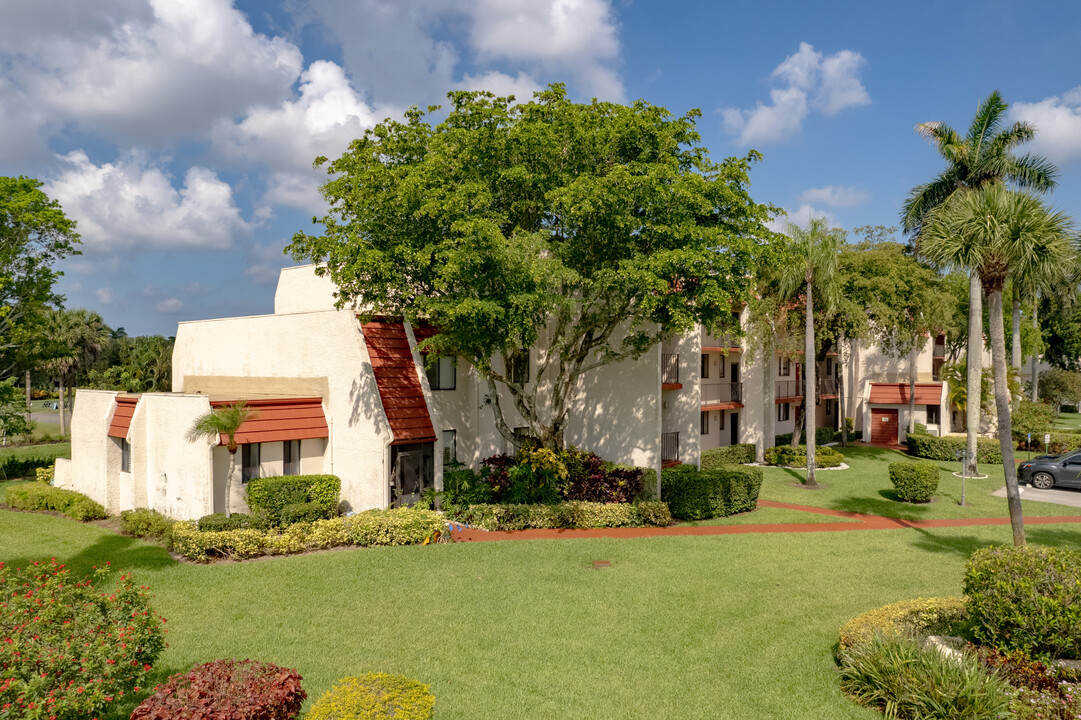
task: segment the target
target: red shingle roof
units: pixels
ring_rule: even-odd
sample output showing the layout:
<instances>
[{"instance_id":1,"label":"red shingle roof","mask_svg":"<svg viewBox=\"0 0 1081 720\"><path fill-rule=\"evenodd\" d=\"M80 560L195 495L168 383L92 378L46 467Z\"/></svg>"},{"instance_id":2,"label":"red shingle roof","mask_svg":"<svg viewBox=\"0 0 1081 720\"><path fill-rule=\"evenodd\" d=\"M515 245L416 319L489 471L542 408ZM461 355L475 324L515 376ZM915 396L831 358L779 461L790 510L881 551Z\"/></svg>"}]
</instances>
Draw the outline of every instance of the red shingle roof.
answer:
<instances>
[{"instance_id":1,"label":"red shingle roof","mask_svg":"<svg viewBox=\"0 0 1081 720\"><path fill-rule=\"evenodd\" d=\"M114 399L116 405L107 434L109 437L126 438L134 412L139 400L139 396L118 396Z\"/></svg>"},{"instance_id":2,"label":"red shingle roof","mask_svg":"<svg viewBox=\"0 0 1081 720\"><path fill-rule=\"evenodd\" d=\"M236 434L235 439L238 444L246 444L318 438L327 438L329 434L328 427L322 407L322 398L309 398L266 399L245 401L246 405L254 411L252 416L241 425ZM231 401L212 401L211 406L215 408L233 404ZM220 438L220 445L227 445L228 438L223 434Z\"/></svg>"},{"instance_id":3,"label":"red shingle roof","mask_svg":"<svg viewBox=\"0 0 1081 720\"><path fill-rule=\"evenodd\" d=\"M435 441L435 434L404 327L401 322L374 321L365 323L362 327L383 406L394 437L393 444L400 444Z\"/></svg>"},{"instance_id":4,"label":"red shingle roof","mask_svg":"<svg viewBox=\"0 0 1081 720\"><path fill-rule=\"evenodd\" d=\"M909 383L872 383L869 404L905 405L909 404ZM940 405L942 401L943 387L942 383L917 383L915 387L915 405Z\"/></svg>"}]
</instances>

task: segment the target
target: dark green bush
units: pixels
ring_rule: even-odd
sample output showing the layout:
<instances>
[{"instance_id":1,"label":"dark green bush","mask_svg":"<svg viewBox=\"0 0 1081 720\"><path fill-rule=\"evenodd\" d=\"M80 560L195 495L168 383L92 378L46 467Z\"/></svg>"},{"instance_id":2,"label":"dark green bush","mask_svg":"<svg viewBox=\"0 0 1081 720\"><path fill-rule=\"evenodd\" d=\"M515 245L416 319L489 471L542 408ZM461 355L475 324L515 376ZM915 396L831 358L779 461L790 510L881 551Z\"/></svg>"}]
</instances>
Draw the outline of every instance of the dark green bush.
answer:
<instances>
[{"instance_id":1,"label":"dark green bush","mask_svg":"<svg viewBox=\"0 0 1081 720\"><path fill-rule=\"evenodd\" d=\"M738 444L725 447L715 448L701 452L701 467L702 471L711 470L726 465L735 465L755 462L756 446L752 444Z\"/></svg>"},{"instance_id":2,"label":"dark green bush","mask_svg":"<svg viewBox=\"0 0 1081 720\"><path fill-rule=\"evenodd\" d=\"M447 510L447 516L454 521L491 531L513 531L529 529L577 529L623 527L667 526L671 521L671 514L666 503L659 501L642 501L635 503L602 503L574 501L555 504L479 504L466 507L458 506Z\"/></svg>"},{"instance_id":3,"label":"dark green bush","mask_svg":"<svg viewBox=\"0 0 1081 720\"><path fill-rule=\"evenodd\" d=\"M940 469L935 463L928 461L897 461L889 464L888 468L890 479L900 499L910 502L925 503L930 501L938 488Z\"/></svg>"},{"instance_id":4,"label":"dark green bush","mask_svg":"<svg viewBox=\"0 0 1081 720\"><path fill-rule=\"evenodd\" d=\"M253 515L262 516L268 525L277 526L284 524L282 514L285 506L314 502L322 505L324 518L334 517L338 513L341 480L335 475L294 475L277 477L255 478L248 482L247 501Z\"/></svg>"},{"instance_id":5,"label":"dark green bush","mask_svg":"<svg viewBox=\"0 0 1081 720\"><path fill-rule=\"evenodd\" d=\"M313 521L326 518L326 509L322 504L315 502L288 504L283 509L281 515L281 520L283 525L289 525L301 522L313 522Z\"/></svg>"},{"instance_id":6,"label":"dark green bush","mask_svg":"<svg viewBox=\"0 0 1081 720\"><path fill-rule=\"evenodd\" d=\"M252 515L240 513L231 513L229 517L222 513L215 513L201 517L196 523L200 531L208 532L255 528L257 529L261 527L260 519Z\"/></svg>"},{"instance_id":7,"label":"dark green bush","mask_svg":"<svg viewBox=\"0 0 1081 720\"><path fill-rule=\"evenodd\" d=\"M1029 432L1042 447L1043 434L1051 431L1052 421L1052 408L1045 404L1022 399L1016 408L1012 410L1010 414L1012 431L1012 436L1015 442L1026 442Z\"/></svg>"},{"instance_id":8,"label":"dark green bush","mask_svg":"<svg viewBox=\"0 0 1081 720\"><path fill-rule=\"evenodd\" d=\"M977 640L1004 650L1020 650L1037 658L1058 657L1081 659L1081 553L1065 549L1028 546L984 548L973 554L967 565L962 589L967 598Z\"/></svg>"},{"instance_id":9,"label":"dark green bush","mask_svg":"<svg viewBox=\"0 0 1081 720\"><path fill-rule=\"evenodd\" d=\"M782 445L765 450L765 459L767 464L790 467L806 467L806 461L807 449L805 445L794 446ZM831 447L821 446L815 446L815 463L817 468L828 468L840 466L844 461L844 455Z\"/></svg>"},{"instance_id":10,"label":"dark green bush","mask_svg":"<svg viewBox=\"0 0 1081 720\"><path fill-rule=\"evenodd\" d=\"M662 499L667 502L674 517L684 520L698 520L731 515L755 509L763 475L761 468L736 465L719 467L714 470L699 472L692 465L682 465L662 470Z\"/></svg>"},{"instance_id":11,"label":"dark green bush","mask_svg":"<svg viewBox=\"0 0 1081 720\"><path fill-rule=\"evenodd\" d=\"M916 457L941 461L957 461L957 452L965 448L966 442L965 437L938 437L927 434L909 433L906 437L906 442L909 454ZM977 462L994 464L1002 462L1001 450L999 441L986 438L979 438L977 445Z\"/></svg>"},{"instance_id":12,"label":"dark green bush","mask_svg":"<svg viewBox=\"0 0 1081 720\"><path fill-rule=\"evenodd\" d=\"M152 540L160 543L168 549L172 547L172 531L175 521L153 510L142 508L122 511L120 515L120 529L122 534L133 537Z\"/></svg>"},{"instance_id":13,"label":"dark green bush","mask_svg":"<svg viewBox=\"0 0 1081 720\"><path fill-rule=\"evenodd\" d=\"M816 445L825 445L840 439L840 433L832 428L824 427L818 427L815 432ZM775 436L775 446L790 445L792 438L792 433L786 433ZM806 444L806 429L801 431L800 444Z\"/></svg>"},{"instance_id":14,"label":"dark green bush","mask_svg":"<svg viewBox=\"0 0 1081 720\"><path fill-rule=\"evenodd\" d=\"M49 452L38 455L25 457L15 456L8 456L0 460L0 477L10 479L34 476L37 469L52 467L55 463L56 458L62 453L59 452Z\"/></svg>"},{"instance_id":15,"label":"dark green bush","mask_svg":"<svg viewBox=\"0 0 1081 720\"><path fill-rule=\"evenodd\" d=\"M444 466L442 506L447 507L489 503L492 499L492 486L471 469L460 463L455 463Z\"/></svg>"},{"instance_id":16,"label":"dark green bush","mask_svg":"<svg viewBox=\"0 0 1081 720\"><path fill-rule=\"evenodd\" d=\"M6 488L5 503L11 507L24 510L58 512L79 521L99 520L107 517L104 508L98 503L86 496L79 493L34 482L36 483L21 485Z\"/></svg>"}]
</instances>

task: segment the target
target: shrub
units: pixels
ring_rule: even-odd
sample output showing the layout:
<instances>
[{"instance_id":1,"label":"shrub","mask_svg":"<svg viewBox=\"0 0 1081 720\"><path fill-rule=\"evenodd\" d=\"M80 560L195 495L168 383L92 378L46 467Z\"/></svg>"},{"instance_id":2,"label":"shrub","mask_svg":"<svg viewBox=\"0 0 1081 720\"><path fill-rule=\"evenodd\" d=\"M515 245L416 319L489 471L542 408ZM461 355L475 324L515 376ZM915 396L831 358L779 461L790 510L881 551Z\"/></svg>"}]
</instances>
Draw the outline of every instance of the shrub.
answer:
<instances>
[{"instance_id":1,"label":"shrub","mask_svg":"<svg viewBox=\"0 0 1081 720\"><path fill-rule=\"evenodd\" d=\"M1029 432L1042 444L1043 434L1050 431L1052 423L1052 408L1048 405L1022 399L1016 408L1011 411L1010 415L1012 430L1012 436L1015 442L1026 442Z\"/></svg>"},{"instance_id":2,"label":"shrub","mask_svg":"<svg viewBox=\"0 0 1081 720\"><path fill-rule=\"evenodd\" d=\"M966 447L966 438L952 436L938 437L927 434L910 433L905 436L909 455L921 458L940 461L957 461L957 453ZM977 444L977 462L994 464L1002 462L1001 450L999 441L986 438L979 438Z\"/></svg>"},{"instance_id":3,"label":"shrub","mask_svg":"<svg viewBox=\"0 0 1081 720\"><path fill-rule=\"evenodd\" d=\"M1046 446L1047 452L1051 454L1062 454L1081 449L1081 434L1074 430L1060 430L1050 434L1050 441ZM1039 452L1045 451L1044 433L1038 435L1034 434L1031 445L1024 441L1019 441L1019 448L1024 449L1029 449Z\"/></svg>"},{"instance_id":4,"label":"shrub","mask_svg":"<svg viewBox=\"0 0 1081 720\"><path fill-rule=\"evenodd\" d=\"M927 426L922 423L913 423L913 432L920 434L928 434Z\"/></svg>"},{"instance_id":5,"label":"shrub","mask_svg":"<svg viewBox=\"0 0 1081 720\"><path fill-rule=\"evenodd\" d=\"M806 467L806 461L807 449L805 445L793 446L782 445L765 450L765 459L767 464L791 467ZM815 460L816 468L827 468L840 466L844 461L844 455L831 447L815 446Z\"/></svg>"},{"instance_id":6,"label":"shrub","mask_svg":"<svg viewBox=\"0 0 1081 720\"><path fill-rule=\"evenodd\" d=\"M651 500L634 503L599 503L572 501L552 505L530 504L488 504L457 508L448 514L452 519L474 527L492 531L511 531L529 529L580 529L621 527L666 526L671 523L671 515L665 502Z\"/></svg>"},{"instance_id":7,"label":"shrub","mask_svg":"<svg viewBox=\"0 0 1081 720\"><path fill-rule=\"evenodd\" d=\"M979 647L977 652L981 662L1009 683L1016 691L1012 703L1013 716L1021 720L1074 720L1081 715L1081 687L1078 683L1079 675L1076 670L1049 665L1033 659L1020 650L1004 653L993 648Z\"/></svg>"},{"instance_id":8,"label":"shrub","mask_svg":"<svg viewBox=\"0 0 1081 720\"><path fill-rule=\"evenodd\" d=\"M322 517L334 517L338 512L341 480L335 475L294 475L276 477L254 478L248 483L247 502L252 514L262 516L269 525L283 525L282 512L286 506L311 502L318 503L324 510Z\"/></svg>"},{"instance_id":9,"label":"shrub","mask_svg":"<svg viewBox=\"0 0 1081 720\"><path fill-rule=\"evenodd\" d=\"M643 489L643 474L640 469L633 467L621 467L606 462L593 453L572 449L565 452L569 484L564 497L568 500L601 503L629 503L641 496Z\"/></svg>"},{"instance_id":10,"label":"shrub","mask_svg":"<svg viewBox=\"0 0 1081 720\"><path fill-rule=\"evenodd\" d=\"M444 466L442 505L446 507L490 502L492 498L492 486L469 468L459 463Z\"/></svg>"},{"instance_id":11,"label":"shrub","mask_svg":"<svg viewBox=\"0 0 1081 720\"><path fill-rule=\"evenodd\" d=\"M885 712L890 717L918 720L996 720L1005 716L1010 704L1011 691L1007 683L984 668L976 658L967 653L958 658L947 657L934 648L923 649L915 639L902 636L882 636L877 634L856 644L841 655L841 688L860 704Z\"/></svg>"},{"instance_id":12,"label":"shrub","mask_svg":"<svg viewBox=\"0 0 1081 720\"><path fill-rule=\"evenodd\" d=\"M344 678L333 688L316 701L306 716L306 720L428 720L432 719L435 700L428 686L403 676L377 673L354 677Z\"/></svg>"},{"instance_id":13,"label":"shrub","mask_svg":"<svg viewBox=\"0 0 1081 720\"><path fill-rule=\"evenodd\" d=\"M283 525L289 525L301 522L312 522L326 517L326 509L324 505L318 502L309 502L286 505L282 510L281 515L281 521Z\"/></svg>"},{"instance_id":14,"label":"shrub","mask_svg":"<svg viewBox=\"0 0 1081 720\"><path fill-rule=\"evenodd\" d=\"M705 471L712 470L725 465L736 465L755 462L756 446L752 444L738 444L725 447L710 449L701 453L701 469Z\"/></svg>"},{"instance_id":15,"label":"shrub","mask_svg":"<svg viewBox=\"0 0 1081 720\"><path fill-rule=\"evenodd\" d=\"M840 433L832 428L824 427L817 427L815 433L816 445L825 445L840 439ZM786 433L775 436L775 446L790 445L792 440L792 433ZM806 444L806 429L801 431L800 444Z\"/></svg>"},{"instance_id":16,"label":"shrub","mask_svg":"<svg viewBox=\"0 0 1081 720\"><path fill-rule=\"evenodd\" d=\"M55 511L79 521L99 520L106 517L105 510L100 504L77 492L37 483L33 483L6 488L5 502L8 506L19 509L37 511Z\"/></svg>"},{"instance_id":17,"label":"shrub","mask_svg":"<svg viewBox=\"0 0 1081 720\"><path fill-rule=\"evenodd\" d=\"M0 604L0 717L14 717L74 719L94 717L126 694L138 691L165 645L161 618L150 608L148 591L125 573L107 583L108 567L99 568L91 578L75 581L68 570L54 562L37 562L20 569L0 564L0 586L4 587L4 602Z\"/></svg>"},{"instance_id":18,"label":"shrub","mask_svg":"<svg viewBox=\"0 0 1081 720\"><path fill-rule=\"evenodd\" d=\"M223 513L214 513L200 518L196 523L200 531L221 531L253 528L258 529L261 525L261 519L249 514L233 513L228 517Z\"/></svg>"},{"instance_id":19,"label":"shrub","mask_svg":"<svg viewBox=\"0 0 1081 720\"><path fill-rule=\"evenodd\" d=\"M56 458L68 452L67 446L60 448L46 448L36 449L34 455L26 456L9 455L0 460L0 477L10 479L34 476L37 468L47 468L54 465Z\"/></svg>"},{"instance_id":20,"label":"shrub","mask_svg":"<svg viewBox=\"0 0 1081 720\"><path fill-rule=\"evenodd\" d=\"M889 464L888 468L890 479L900 499L909 502L925 503L930 501L938 488L940 469L935 463L928 461L897 461Z\"/></svg>"},{"instance_id":21,"label":"shrub","mask_svg":"<svg viewBox=\"0 0 1081 720\"><path fill-rule=\"evenodd\" d=\"M168 549L172 549L172 534L175 521L153 510L142 508L122 511L120 515L120 530L122 534L133 537L152 540L160 543Z\"/></svg>"},{"instance_id":22,"label":"shrub","mask_svg":"<svg viewBox=\"0 0 1081 720\"><path fill-rule=\"evenodd\" d=\"M840 630L840 649L846 650L858 642L867 639L876 634L887 636L903 634L954 634L956 628L966 617L965 597L957 596L920 598L897 602L860 614L843 625Z\"/></svg>"},{"instance_id":23,"label":"shrub","mask_svg":"<svg viewBox=\"0 0 1081 720\"><path fill-rule=\"evenodd\" d=\"M975 639L1003 650L1021 650L1037 658L1062 657L1081 659L1081 554L1065 549L1021 546L982 549L973 554L967 565L964 580L964 594L968 597Z\"/></svg>"},{"instance_id":24,"label":"shrub","mask_svg":"<svg viewBox=\"0 0 1081 720\"><path fill-rule=\"evenodd\" d=\"M144 700L131 714L131 720L232 720L239 717L248 720L291 720L297 717L307 694L301 687L301 677L295 670L250 660L219 660L195 666L188 672L175 674L156 688L154 694Z\"/></svg>"},{"instance_id":25,"label":"shrub","mask_svg":"<svg viewBox=\"0 0 1081 720\"><path fill-rule=\"evenodd\" d=\"M662 470L662 498L667 501L674 517L684 520L697 520L730 515L755 509L763 475L761 468L738 466L723 466L714 470L699 472L692 466L684 466Z\"/></svg>"},{"instance_id":26,"label":"shrub","mask_svg":"<svg viewBox=\"0 0 1081 720\"><path fill-rule=\"evenodd\" d=\"M35 470L35 477L36 481L45 484L49 484L51 485L55 478L55 463L46 467L40 467Z\"/></svg>"}]
</instances>

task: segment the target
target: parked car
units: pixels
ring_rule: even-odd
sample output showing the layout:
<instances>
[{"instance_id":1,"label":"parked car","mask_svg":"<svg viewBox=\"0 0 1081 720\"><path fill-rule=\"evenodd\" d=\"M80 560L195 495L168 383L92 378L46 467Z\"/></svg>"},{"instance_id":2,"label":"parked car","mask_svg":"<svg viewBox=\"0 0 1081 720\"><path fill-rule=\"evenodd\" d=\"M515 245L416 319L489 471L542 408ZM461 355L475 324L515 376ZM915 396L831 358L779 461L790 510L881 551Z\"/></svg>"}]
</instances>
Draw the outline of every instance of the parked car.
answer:
<instances>
[{"instance_id":1,"label":"parked car","mask_svg":"<svg viewBox=\"0 0 1081 720\"><path fill-rule=\"evenodd\" d=\"M1056 486L1060 487L1081 488L1081 451L1058 456L1042 456L1020 463L1019 468L1019 482L1026 482L1039 489L1049 489Z\"/></svg>"}]
</instances>

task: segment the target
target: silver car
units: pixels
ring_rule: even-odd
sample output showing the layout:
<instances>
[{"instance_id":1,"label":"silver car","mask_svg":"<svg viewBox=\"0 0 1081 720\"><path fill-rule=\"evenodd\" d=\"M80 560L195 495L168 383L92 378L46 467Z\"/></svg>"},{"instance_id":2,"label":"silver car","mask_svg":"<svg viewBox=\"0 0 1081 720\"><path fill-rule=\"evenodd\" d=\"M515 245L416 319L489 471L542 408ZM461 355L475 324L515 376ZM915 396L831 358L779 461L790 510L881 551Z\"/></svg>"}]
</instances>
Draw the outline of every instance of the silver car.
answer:
<instances>
[{"instance_id":1,"label":"silver car","mask_svg":"<svg viewBox=\"0 0 1081 720\"><path fill-rule=\"evenodd\" d=\"M1081 451L1059 456L1043 456L1020 463L1019 468L1019 482L1026 482L1039 489L1048 489L1055 487L1081 488Z\"/></svg>"}]
</instances>

